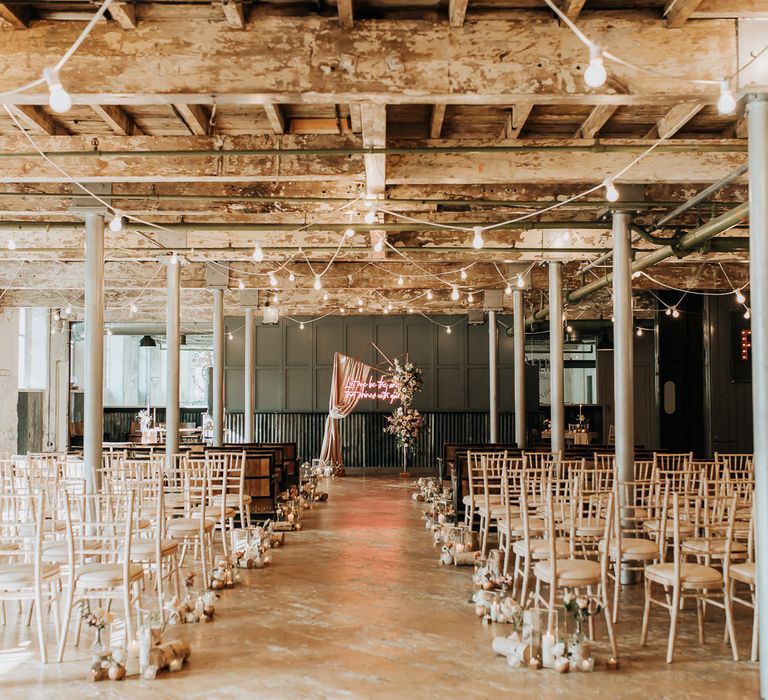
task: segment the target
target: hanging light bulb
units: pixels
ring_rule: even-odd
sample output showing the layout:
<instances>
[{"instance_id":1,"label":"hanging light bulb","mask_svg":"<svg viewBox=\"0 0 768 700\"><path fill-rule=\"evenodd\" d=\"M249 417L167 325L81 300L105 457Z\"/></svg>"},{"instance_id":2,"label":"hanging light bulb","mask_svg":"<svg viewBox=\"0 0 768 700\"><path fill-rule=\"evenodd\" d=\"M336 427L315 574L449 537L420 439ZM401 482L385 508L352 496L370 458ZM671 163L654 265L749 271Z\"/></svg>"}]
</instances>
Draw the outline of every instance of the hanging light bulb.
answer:
<instances>
[{"instance_id":1,"label":"hanging light bulb","mask_svg":"<svg viewBox=\"0 0 768 700\"><path fill-rule=\"evenodd\" d=\"M640 271L636 271L632 273L632 278L635 279L639 278L641 276L641 272Z\"/></svg>"},{"instance_id":2,"label":"hanging light bulb","mask_svg":"<svg viewBox=\"0 0 768 700\"><path fill-rule=\"evenodd\" d=\"M518 274L517 277L516 283L517 287L521 289L525 287L525 282L524 278L522 274Z\"/></svg>"},{"instance_id":3,"label":"hanging light bulb","mask_svg":"<svg viewBox=\"0 0 768 700\"><path fill-rule=\"evenodd\" d=\"M50 333L51 335L55 335L56 333L56 329L55 327L51 327Z\"/></svg>"},{"instance_id":4,"label":"hanging light bulb","mask_svg":"<svg viewBox=\"0 0 768 700\"><path fill-rule=\"evenodd\" d=\"M414 309L412 308L408 308L408 312L409 314L413 314L414 313Z\"/></svg>"},{"instance_id":5,"label":"hanging light bulb","mask_svg":"<svg viewBox=\"0 0 768 700\"><path fill-rule=\"evenodd\" d=\"M136 304L135 303L131 303L129 309L130 314L134 315L134 314L138 313L138 308Z\"/></svg>"},{"instance_id":6,"label":"hanging light bulb","mask_svg":"<svg viewBox=\"0 0 768 700\"><path fill-rule=\"evenodd\" d=\"M343 314L345 313L345 309L342 305L340 308L340 313Z\"/></svg>"},{"instance_id":7,"label":"hanging light bulb","mask_svg":"<svg viewBox=\"0 0 768 700\"><path fill-rule=\"evenodd\" d=\"M364 303L362 298L359 298L357 302L358 306L359 307L363 307Z\"/></svg>"},{"instance_id":8,"label":"hanging light bulb","mask_svg":"<svg viewBox=\"0 0 768 700\"><path fill-rule=\"evenodd\" d=\"M54 317L52 317L54 321L59 321L60 319L60 315L58 311L54 311L53 316Z\"/></svg>"},{"instance_id":9,"label":"hanging light bulb","mask_svg":"<svg viewBox=\"0 0 768 700\"><path fill-rule=\"evenodd\" d=\"M324 292L323 295L323 301L326 302L329 300L329 296L327 292Z\"/></svg>"},{"instance_id":10,"label":"hanging light bulb","mask_svg":"<svg viewBox=\"0 0 768 700\"><path fill-rule=\"evenodd\" d=\"M288 278L290 282L294 282L295 280L295 275L293 271L290 271L289 274Z\"/></svg>"},{"instance_id":11,"label":"hanging light bulb","mask_svg":"<svg viewBox=\"0 0 768 700\"><path fill-rule=\"evenodd\" d=\"M107 328L106 330L106 334L107 336L111 336L113 335L113 331L111 329Z\"/></svg>"},{"instance_id":12,"label":"hanging light bulb","mask_svg":"<svg viewBox=\"0 0 768 700\"><path fill-rule=\"evenodd\" d=\"M473 302L474 300L474 296L472 292L469 292L468 297L468 302Z\"/></svg>"},{"instance_id":13,"label":"hanging light bulb","mask_svg":"<svg viewBox=\"0 0 768 700\"><path fill-rule=\"evenodd\" d=\"M751 317L751 313L750 309L747 309L744 314L744 318L748 321Z\"/></svg>"},{"instance_id":14,"label":"hanging light bulb","mask_svg":"<svg viewBox=\"0 0 768 700\"><path fill-rule=\"evenodd\" d=\"M604 64L602 54L602 50L596 43L589 43L589 49L590 55L589 64L584 74L584 78L586 85L592 88L597 88L602 86L607 80L607 73Z\"/></svg>"},{"instance_id":15,"label":"hanging light bulb","mask_svg":"<svg viewBox=\"0 0 768 700\"><path fill-rule=\"evenodd\" d=\"M300 330L304 330L305 329L305 325L304 322L301 322L299 325Z\"/></svg>"},{"instance_id":16,"label":"hanging light bulb","mask_svg":"<svg viewBox=\"0 0 768 700\"><path fill-rule=\"evenodd\" d=\"M58 113L67 113L73 104L70 96L64 88L60 78L57 68L45 68L43 71L43 77L47 84L49 89L49 105L52 110Z\"/></svg>"},{"instance_id":17,"label":"hanging light bulb","mask_svg":"<svg viewBox=\"0 0 768 700\"><path fill-rule=\"evenodd\" d=\"M387 307L385 307L383 311L384 311L385 314L388 314L389 312L389 308Z\"/></svg>"},{"instance_id":18,"label":"hanging light bulb","mask_svg":"<svg viewBox=\"0 0 768 700\"><path fill-rule=\"evenodd\" d=\"M561 234L561 238L564 243L568 243L570 240L570 231L566 230Z\"/></svg>"},{"instance_id":19,"label":"hanging light bulb","mask_svg":"<svg viewBox=\"0 0 768 700\"><path fill-rule=\"evenodd\" d=\"M474 236L472 244L474 248L479 250L483 248L484 242L482 234L482 227L474 227Z\"/></svg>"},{"instance_id":20,"label":"hanging light bulb","mask_svg":"<svg viewBox=\"0 0 768 700\"><path fill-rule=\"evenodd\" d=\"M677 308L678 307L673 307L672 310L672 317L676 319L679 318L680 314L680 313Z\"/></svg>"},{"instance_id":21,"label":"hanging light bulb","mask_svg":"<svg viewBox=\"0 0 768 700\"><path fill-rule=\"evenodd\" d=\"M277 293L275 292L273 295L272 299L273 303L278 303L279 301L279 297Z\"/></svg>"},{"instance_id":22,"label":"hanging light bulb","mask_svg":"<svg viewBox=\"0 0 768 700\"><path fill-rule=\"evenodd\" d=\"M269 272L269 280L270 286L275 287L279 284L276 277L273 272Z\"/></svg>"},{"instance_id":23,"label":"hanging light bulb","mask_svg":"<svg viewBox=\"0 0 768 700\"><path fill-rule=\"evenodd\" d=\"M387 307L388 310L391 311L393 310L393 304L390 302Z\"/></svg>"},{"instance_id":24,"label":"hanging light bulb","mask_svg":"<svg viewBox=\"0 0 768 700\"><path fill-rule=\"evenodd\" d=\"M643 329L640 327L638 327L636 333L637 336L640 337L643 335Z\"/></svg>"},{"instance_id":25,"label":"hanging light bulb","mask_svg":"<svg viewBox=\"0 0 768 700\"><path fill-rule=\"evenodd\" d=\"M345 236L348 238L350 238L354 236L355 232L353 228L347 228L345 232Z\"/></svg>"},{"instance_id":26,"label":"hanging light bulb","mask_svg":"<svg viewBox=\"0 0 768 700\"><path fill-rule=\"evenodd\" d=\"M447 326L446 329L447 334L451 334L452 330L450 326Z\"/></svg>"},{"instance_id":27,"label":"hanging light bulb","mask_svg":"<svg viewBox=\"0 0 768 700\"><path fill-rule=\"evenodd\" d=\"M241 290L245 289L245 284L243 280L240 280L238 284L239 289Z\"/></svg>"},{"instance_id":28,"label":"hanging light bulb","mask_svg":"<svg viewBox=\"0 0 768 700\"><path fill-rule=\"evenodd\" d=\"M264 259L264 254L260 243L255 243L254 250L252 256L254 261L258 262L262 262Z\"/></svg>"},{"instance_id":29,"label":"hanging light bulb","mask_svg":"<svg viewBox=\"0 0 768 700\"><path fill-rule=\"evenodd\" d=\"M363 203L365 208L367 209L371 209L373 208L375 203L374 202L372 198L368 195L367 194L364 198Z\"/></svg>"},{"instance_id":30,"label":"hanging light bulb","mask_svg":"<svg viewBox=\"0 0 768 700\"><path fill-rule=\"evenodd\" d=\"M315 274L314 289L318 290L322 289L321 274Z\"/></svg>"},{"instance_id":31,"label":"hanging light bulb","mask_svg":"<svg viewBox=\"0 0 768 700\"><path fill-rule=\"evenodd\" d=\"M428 290L426 294L426 297L428 300L432 300L434 295L433 294L432 289Z\"/></svg>"},{"instance_id":32,"label":"hanging light bulb","mask_svg":"<svg viewBox=\"0 0 768 700\"><path fill-rule=\"evenodd\" d=\"M109 228L111 231L116 233L122 231L123 221L123 216L121 212L116 209L109 224Z\"/></svg>"},{"instance_id":33,"label":"hanging light bulb","mask_svg":"<svg viewBox=\"0 0 768 700\"><path fill-rule=\"evenodd\" d=\"M735 291L736 302L741 305L745 303L746 299L744 295L741 290L742 289L739 289Z\"/></svg>"},{"instance_id":34,"label":"hanging light bulb","mask_svg":"<svg viewBox=\"0 0 768 700\"><path fill-rule=\"evenodd\" d=\"M68 316L72 315L72 309L71 305L68 304L65 309L64 312L64 314Z\"/></svg>"},{"instance_id":35,"label":"hanging light bulb","mask_svg":"<svg viewBox=\"0 0 768 700\"><path fill-rule=\"evenodd\" d=\"M506 286L505 290L505 294L510 295L511 295L513 290L512 289L511 285L508 283Z\"/></svg>"},{"instance_id":36,"label":"hanging light bulb","mask_svg":"<svg viewBox=\"0 0 768 700\"><path fill-rule=\"evenodd\" d=\"M403 286L404 282L404 279L402 275L400 275L397 282L399 286Z\"/></svg>"},{"instance_id":37,"label":"hanging light bulb","mask_svg":"<svg viewBox=\"0 0 768 700\"><path fill-rule=\"evenodd\" d=\"M451 298L452 300L456 301L460 298L458 297L460 296L458 287L454 285L452 289Z\"/></svg>"},{"instance_id":38,"label":"hanging light bulb","mask_svg":"<svg viewBox=\"0 0 768 700\"><path fill-rule=\"evenodd\" d=\"M381 235L381 236L377 237L374 243L373 248L374 252L379 253L383 252L385 240L385 236Z\"/></svg>"},{"instance_id":39,"label":"hanging light bulb","mask_svg":"<svg viewBox=\"0 0 768 700\"><path fill-rule=\"evenodd\" d=\"M613 179L607 177L602 183L605 188L605 196L607 201L611 202L615 202L619 200L619 192L614 183Z\"/></svg>"},{"instance_id":40,"label":"hanging light bulb","mask_svg":"<svg viewBox=\"0 0 768 700\"><path fill-rule=\"evenodd\" d=\"M174 251L169 261L170 264L174 265L178 264L178 257L176 252Z\"/></svg>"},{"instance_id":41,"label":"hanging light bulb","mask_svg":"<svg viewBox=\"0 0 768 700\"><path fill-rule=\"evenodd\" d=\"M7 246L9 250L16 250L16 243L13 239L9 239L7 243Z\"/></svg>"},{"instance_id":42,"label":"hanging light bulb","mask_svg":"<svg viewBox=\"0 0 768 700\"><path fill-rule=\"evenodd\" d=\"M672 314L672 310L671 307L667 307L665 311L665 315L669 316Z\"/></svg>"},{"instance_id":43,"label":"hanging light bulb","mask_svg":"<svg viewBox=\"0 0 768 700\"><path fill-rule=\"evenodd\" d=\"M735 113L737 102L730 87L729 81L726 79L720 80L720 95L717 104L717 108L720 115L729 115Z\"/></svg>"},{"instance_id":44,"label":"hanging light bulb","mask_svg":"<svg viewBox=\"0 0 768 700\"><path fill-rule=\"evenodd\" d=\"M466 280L468 276L465 268L462 268L460 272L460 277L462 280Z\"/></svg>"},{"instance_id":45,"label":"hanging light bulb","mask_svg":"<svg viewBox=\"0 0 768 700\"><path fill-rule=\"evenodd\" d=\"M228 333L228 338L230 341L233 340L233 333L229 332L231 333Z\"/></svg>"},{"instance_id":46,"label":"hanging light bulb","mask_svg":"<svg viewBox=\"0 0 768 700\"><path fill-rule=\"evenodd\" d=\"M366 224L373 224L376 220L376 214L375 210L370 209L372 210L367 211L364 216L364 220Z\"/></svg>"}]
</instances>

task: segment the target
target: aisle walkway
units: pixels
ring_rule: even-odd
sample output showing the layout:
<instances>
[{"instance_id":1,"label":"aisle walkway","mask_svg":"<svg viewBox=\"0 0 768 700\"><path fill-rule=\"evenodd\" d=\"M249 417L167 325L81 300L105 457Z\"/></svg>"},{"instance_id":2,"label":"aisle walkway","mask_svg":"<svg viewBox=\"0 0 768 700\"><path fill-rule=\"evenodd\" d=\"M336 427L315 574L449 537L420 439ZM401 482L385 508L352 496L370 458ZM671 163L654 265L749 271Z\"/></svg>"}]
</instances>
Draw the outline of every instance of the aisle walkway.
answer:
<instances>
[{"instance_id":1,"label":"aisle walkway","mask_svg":"<svg viewBox=\"0 0 768 700\"><path fill-rule=\"evenodd\" d=\"M469 569L440 568L417 504L410 500L410 487L399 479L350 478L332 482L330 501L307 513L304 532L291 535L289 545L276 552L272 569L243 572L245 584L223 594L214 623L170 628L165 637L178 632L190 639L193 649L192 662L181 674L162 674L155 682L132 681L92 684L83 681L87 670L87 643L63 665L39 666L27 646L19 648L16 619L0 637L0 698L32 699L109 697L203 699L232 698L460 698L464 700L505 696L524 698L709 698L716 681L718 698L757 698L756 664L729 661L722 639L721 612L712 611L708 644L701 649L692 641L693 625L684 624L677 660L671 667L662 662L668 622L659 612L649 648L641 653L637 648L638 625L620 626L619 640L625 660L620 672L559 675L551 671L512 670L490 650L494 630L479 623L467 602L471 589ZM749 622L741 617L738 626L743 654L748 652ZM624 611L637 620L637 604Z\"/></svg>"}]
</instances>

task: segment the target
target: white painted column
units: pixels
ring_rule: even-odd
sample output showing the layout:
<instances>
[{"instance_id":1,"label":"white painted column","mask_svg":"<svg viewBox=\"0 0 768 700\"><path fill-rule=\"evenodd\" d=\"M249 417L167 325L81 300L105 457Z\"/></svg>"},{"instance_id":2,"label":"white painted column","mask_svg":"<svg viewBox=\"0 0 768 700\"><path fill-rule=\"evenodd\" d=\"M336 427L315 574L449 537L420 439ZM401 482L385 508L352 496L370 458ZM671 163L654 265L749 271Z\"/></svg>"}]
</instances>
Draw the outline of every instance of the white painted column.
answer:
<instances>
[{"instance_id":1,"label":"white painted column","mask_svg":"<svg viewBox=\"0 0 768 700\"><path fill-rule=\"evenodd\" d=\"M526 408L525 393L525 326L524 293L523 289L515 289L513 295L514 368L514 399L515 421L515 440L518 448L527 448Z\"/></svg>"},{"instance_id":2,"label":"white painted column","mask_svg":"<svg viewBox=\"0 0 768 700\"><path fill-rule=\"evenodd\" d=\"M244 393L245 397L244 416L245 427L244 438L246 443L252 443L254 439L255 382L255 339L254 312L253 308L245 308L245 362Z\"/></svg>"},{"instance_id":3,"label":"white painted column","mask_svg":"<svg viewBox=\"0 0 768 700\"><path fill-rule=\"evenodd\" d=\"M180 265L176 257L171 257L166 265L167 273L166 343L166 464L169 471L174 467L173 457L179 451L180 404L180 343L181 339L180 318Z\"/></svg>"},{"instance_id":4,"label":"white painted column","mask_svg":"<svg viewBox=\"0 0 768 700\"><path fill-rule=\"evenodd\" d=\"M85 317L84 410L84 469L87 493L97 493L100 489L100 473L96 470L102 467L104 421L103 423L104 317L104 214L88 213L85 220Z\"/></svg>"},{"instance_id":5,"label":"white painted column","mask_svg":"<svg viewBox=\"0 0 768 700\"><path fill-rule=\"evenodd\" d=\"M499 421L498 412L498 332L496 316L496 311L489 309L488 314L489 350L489 439L490 443L494 444L499 442L498 435L498 425Z\"/></svg>"},{"instance_id":6,"label":"white painted column","mask_svg":"<svg viewBox=\"0 0 768 700\"><path fill-rule=\"evenodd\" d=\"M224 290L214 288L213 293L213 420L213 446L220 447L224 445L224 373L225 351L224 304Z\"/></svg>"},{"instance_id":7,"label":"white painted column","mask_svg":"<svg viewBox=\"0 0 768 700\"><path fill-rule=\"evenodd\" d=\"M757 603L759 614L759 643L760 697L768 700L768 430L768 339L768 256L768 95L752 97L747 107L748 120L750 231L750 288L752 351L753 438L754 448L756 543Z\"/></svg>"},{"instance_id":8,"label":"white painted column","mask_svg":"<svg viewBox=\"0 0 768 700\"><path fill-rule=\"evenodd\" d=\"M563 306L560 262L550 262L549 267L549 286L550 362L550 390L551 412L551 451L564 453L565 449L564 436L564 361L563 338Z\"/></svg>"}]
</instances>

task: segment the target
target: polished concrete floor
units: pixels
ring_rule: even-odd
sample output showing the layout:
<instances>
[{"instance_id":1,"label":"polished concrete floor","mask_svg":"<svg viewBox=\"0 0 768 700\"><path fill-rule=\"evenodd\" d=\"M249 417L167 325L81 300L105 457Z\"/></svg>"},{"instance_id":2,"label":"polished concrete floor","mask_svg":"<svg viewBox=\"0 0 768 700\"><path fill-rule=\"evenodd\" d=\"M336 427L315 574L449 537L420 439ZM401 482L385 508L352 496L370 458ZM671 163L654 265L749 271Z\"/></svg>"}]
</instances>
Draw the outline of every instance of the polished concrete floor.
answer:
<instances>
[{"instance_id":1,"label":"polished concrete floor","mask_svg":"<svg viewBox=\"0 0 768 700\"><path fill-rule=\"evenodd\" d=\"M467 601L471 593L470 570L438 566L430 535L423 526L420 506L410 499L410 485L400 479L348 478L330 483L330 500L306 514L303 532L289 535L288 545L276 551L271 569L243 571L244 584L221 595L214 623L169 628L166 637L176 634L190 640L193 650L191 662L181 673L159 675L156 681L85 682L88 665L87 641L62 664L39 665L30 632L13 615L0 635L0 698L207 698L479 698L757 698L757 666L747 661L733 663L722 640L722 612L712 609L707 625L708 643L701 648L695 641L695 610L685 609L676 659L672 666L663 663L668 622L663 610L653 613L649 646L639 650L640 590L636 587L624 594L623 622L618 629L622 666L618 672L569 673L508 668L503 658L492 655L491 640L500 630L479 623ZM741 613L736 623L742 654L749 656L750 617ZM598 643L594 654L603 661L608 655L605 644Z\"/></svg>"}]
</instances>

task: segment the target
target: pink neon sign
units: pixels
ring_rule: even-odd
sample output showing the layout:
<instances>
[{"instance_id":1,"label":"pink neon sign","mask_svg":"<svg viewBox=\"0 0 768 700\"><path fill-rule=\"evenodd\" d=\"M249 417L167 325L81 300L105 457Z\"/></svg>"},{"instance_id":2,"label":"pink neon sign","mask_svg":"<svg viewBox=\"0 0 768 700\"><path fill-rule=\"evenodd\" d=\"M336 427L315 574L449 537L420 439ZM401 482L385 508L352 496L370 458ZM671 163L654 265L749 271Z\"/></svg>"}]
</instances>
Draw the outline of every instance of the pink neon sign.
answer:
<instances>
[{"instance_id":1,"label":"pink neon sign","mask_svg":"<svg viewBox=\"0 0 768 700\"><path fill-rule=\"evenodd\" d=\"M344 386L344 393L345 401L367 399L377 399L392 404L399 400L396 383L385 379L364 381L356 380L351 380Z\"/></svg>"}]
</instances>

